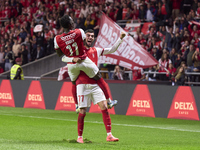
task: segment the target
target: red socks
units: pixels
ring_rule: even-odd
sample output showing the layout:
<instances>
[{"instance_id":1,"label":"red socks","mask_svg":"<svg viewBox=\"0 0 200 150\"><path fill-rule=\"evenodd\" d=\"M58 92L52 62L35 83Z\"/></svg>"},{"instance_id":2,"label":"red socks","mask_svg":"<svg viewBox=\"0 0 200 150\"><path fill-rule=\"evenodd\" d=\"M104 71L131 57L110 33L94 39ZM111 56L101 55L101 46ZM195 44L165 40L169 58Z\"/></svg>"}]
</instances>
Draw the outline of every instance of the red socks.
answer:
<instances>
[{"instance_id":1,"label":"red socks","mask_svg":"<svg viewBox=\"0 0 200 150\"><path fill-rule=\"evenodd\" d=\"M75 104L79 105L78 104L77 98L76 85L75 84L72 84L72 93L74 100Z\"/></svg>"},{"instance_id":2,"label":"red socks","mask_svg":"<svg viewBox=\"0 0 200 150\"><path fill-rule=\"evenodd\" d=\"M108 89L107 90L107 85L103 78L101 77L98 81L97 79L97 83L104 93L104 94L107 100L109 98Z\"/></svg>"},{"instance_id":3,"label":"red socks","mask_svg":"<svg viewBox=\"0 0 200 150\"><path fill-rule=\"evenodd\" d=\"M84 125L84 118L86 114L83 114L79 113L78 120L78 136L82 136Z\"/></svg>"},{"instance_id":4,"label":"red socks","mask_svg":"<svg viewBox=\"0 0 200 150\"><path fill-rule=\"evenodd\" d=\"M111 132L111 121L110 116L108 112L108 109L104 109L106 110L101 110L104 124L106 129L107 133Z\"/></svg>"}]
</instances>

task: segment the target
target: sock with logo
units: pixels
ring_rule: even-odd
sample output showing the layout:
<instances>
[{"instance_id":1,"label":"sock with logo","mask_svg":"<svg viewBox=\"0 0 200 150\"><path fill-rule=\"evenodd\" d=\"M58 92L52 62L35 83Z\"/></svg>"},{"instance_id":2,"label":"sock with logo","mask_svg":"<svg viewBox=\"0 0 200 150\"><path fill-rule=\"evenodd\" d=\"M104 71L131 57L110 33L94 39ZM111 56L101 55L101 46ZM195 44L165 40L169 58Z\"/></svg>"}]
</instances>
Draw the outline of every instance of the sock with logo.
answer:
<instances>
[{"instance_id":1,"label":"sock with logo","mask_svg":"<svg viewBox=\"0 0 200 150\"><path fill-rule=\"evenodd\" d=\"M110 116L108 110L109 109L104 109L106 110L101 110L104 124L107 132L108 133L112 132L111 131L111 121Z\"/></svg>"},{"instance_id":2,"label":"sock with logo","mask_svg":"<svg viewBox=\"0 0 200 150\"><path fill-rule=\"evenodd\" d=\"M75 84L72 84L72 93L74 100L75 104L79 105L78 104L77 98L76 85Z\"/></svg>"},{"instance_id":3,"label":"sock with logo","mask_svg":"<svg viewBox=\"0 0 200 150\"><path fill-rule=\"evenodd\" d=\"M79 113L78 120L78 136L82 136L84 125L84 118L86 115L87 114L83 114Z\"/></svg>"},{"instance_id":4,"label":"sock with logo","mask_svg":"<svg viewBox=\"0 0 200 150\"><path fill-rule=\"evenodd\" d=\"M109 100L109 95L107 85L103 78L101 77L98 81L97 79L97 83L104 93L105 96L107 100L108 98Z\"/></svg>"}]
</instances>

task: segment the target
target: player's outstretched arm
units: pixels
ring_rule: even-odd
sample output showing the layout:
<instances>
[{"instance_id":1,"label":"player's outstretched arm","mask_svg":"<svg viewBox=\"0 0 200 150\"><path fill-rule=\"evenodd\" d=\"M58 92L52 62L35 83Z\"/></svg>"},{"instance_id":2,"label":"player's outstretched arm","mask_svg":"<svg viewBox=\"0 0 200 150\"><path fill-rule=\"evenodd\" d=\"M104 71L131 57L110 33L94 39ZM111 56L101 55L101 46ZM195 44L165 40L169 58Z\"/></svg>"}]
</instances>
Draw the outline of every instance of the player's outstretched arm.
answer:
<instances>
[{"instance_id":1,"label":"player's outstretched arm","mask_svg":"<svg viewBox=\"0 0 200 150\"><path fill-rule=\"evenodd\" d=\"M103 54L109 54L113 53L117 50L119 46L122 42L124 37L126 36L126 33L122 32L121 33L120 38L118 39L114 45L110 48L104 48L104 50Z\"/></svg>"}]
</instances>

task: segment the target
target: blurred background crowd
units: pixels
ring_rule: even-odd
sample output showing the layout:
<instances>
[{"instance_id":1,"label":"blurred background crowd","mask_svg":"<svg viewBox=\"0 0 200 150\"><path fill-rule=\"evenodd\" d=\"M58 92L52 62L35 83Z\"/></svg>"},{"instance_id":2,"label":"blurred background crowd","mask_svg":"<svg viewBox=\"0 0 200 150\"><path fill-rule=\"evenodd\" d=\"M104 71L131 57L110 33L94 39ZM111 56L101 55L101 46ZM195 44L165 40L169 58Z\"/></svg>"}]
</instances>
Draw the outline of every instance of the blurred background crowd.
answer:
<instances>
[{"instance_id":1,"label":"blurred background crowd","mask_svg":"<svg viewBox=\"0 0 200 150\"><path fill-rule=\"evenodd\" d=\"M107 64L101 65L102 70L113 71L110 75L104 77L108 79L125 80L142 80L154 81L158 80L165 81L172 81L179 85L184 85L185 81L190 82L199 82L200 60L200 55L199 51L200 45L200 23L198 23L200 19L200 2L197 0L0 0L0 73L10 70L11 66L15 63L15 59L19 57L22 59L22 63L25 64L39 59L55 52L54 49L53 40L55 35L62 33L59 22L59 18L65 14L69 15L74 19L76 28L81 28L85 30L90 29L94 29L96 37L98 34L101 10L114 21L117 22L123 21L128 23L133 22L141 23L134 35L132 35L135 40L142 45L144 49L148 51L154 58L158 60L159 64L147 69L132 70L132 78L124 71L130 71L128 69ZM148 29L148 33L146 34L141 31L142 25L146 22L152 22ZM34 32L34 27L39 24L43 24L43 30L40 32ZM191 74L186 77L185 73L189 73ZM158 72L153 74L152 72Z\"/></svg>"}]
</instances>

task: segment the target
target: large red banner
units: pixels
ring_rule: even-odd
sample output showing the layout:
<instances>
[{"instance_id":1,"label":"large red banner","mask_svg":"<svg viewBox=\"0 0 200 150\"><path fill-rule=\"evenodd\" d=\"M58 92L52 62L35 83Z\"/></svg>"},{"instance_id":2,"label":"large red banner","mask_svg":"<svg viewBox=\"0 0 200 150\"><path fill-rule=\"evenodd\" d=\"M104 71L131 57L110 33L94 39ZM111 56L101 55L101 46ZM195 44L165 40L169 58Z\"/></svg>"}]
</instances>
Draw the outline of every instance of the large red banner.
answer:
<instances>
[{"instance_id":1,"label":"large red banner","mask_svg":"<svg viewBox=\"0 0 200 150\"><path fill-rule=\"evenodd\" d=\"M143 49L141 45L134 40L131 36L127 36L123 39L122 43L114 53L103 56L99 58L99 63L105 63L117 65L131 69L134 69L134 67L138 67L147 68L155 65L158 63L156 59L144 49ZM95 44L95 47L106 48L112 47L116 41L117 41L120 36L121 31L125 31L109 18L104 14L102 14L101 20L99 33Z\"/></svg>"}]
</instances>

